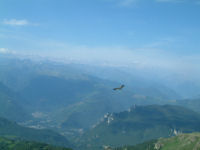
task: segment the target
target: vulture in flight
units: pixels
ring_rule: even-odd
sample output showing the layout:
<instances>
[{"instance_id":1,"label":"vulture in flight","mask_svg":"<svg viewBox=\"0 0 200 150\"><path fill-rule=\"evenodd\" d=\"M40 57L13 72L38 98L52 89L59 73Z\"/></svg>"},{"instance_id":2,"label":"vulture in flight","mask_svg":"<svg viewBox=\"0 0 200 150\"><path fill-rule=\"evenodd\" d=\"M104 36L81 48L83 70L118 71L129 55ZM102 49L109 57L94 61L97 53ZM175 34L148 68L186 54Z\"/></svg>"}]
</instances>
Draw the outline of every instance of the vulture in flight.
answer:
<instances>
[{"instance_id":1,"label":"vulture in flight","mask_svg":"<svg viewBox=\"0 0 200 150\"><path fill-rule=\"evenodd\" d=\"M121 90L124 86L125 85L121 85L120 87L112 89L115 90Z\"/></svg>"}]
</instances>

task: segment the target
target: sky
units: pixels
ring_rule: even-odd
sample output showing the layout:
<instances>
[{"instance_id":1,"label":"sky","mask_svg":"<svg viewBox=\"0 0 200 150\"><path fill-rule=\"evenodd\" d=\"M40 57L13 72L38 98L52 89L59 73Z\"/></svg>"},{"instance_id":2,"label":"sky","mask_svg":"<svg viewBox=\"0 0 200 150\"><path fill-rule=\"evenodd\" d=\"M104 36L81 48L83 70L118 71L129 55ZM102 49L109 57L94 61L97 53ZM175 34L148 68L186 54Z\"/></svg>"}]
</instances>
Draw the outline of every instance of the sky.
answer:
<instances>
[{"instance_id":1,"label":"sky","mask_svg":"<svg viewBox=\"0 0 200 150\"><path fill-rule=\"evenodd\" d=\"M185 72L200 73L200 0L0 0L0 54L10 53L15 54L37 55L88 63L106 64L131 66L148 67L155 67L180 71Z\"/></svg>"}]
</instances>

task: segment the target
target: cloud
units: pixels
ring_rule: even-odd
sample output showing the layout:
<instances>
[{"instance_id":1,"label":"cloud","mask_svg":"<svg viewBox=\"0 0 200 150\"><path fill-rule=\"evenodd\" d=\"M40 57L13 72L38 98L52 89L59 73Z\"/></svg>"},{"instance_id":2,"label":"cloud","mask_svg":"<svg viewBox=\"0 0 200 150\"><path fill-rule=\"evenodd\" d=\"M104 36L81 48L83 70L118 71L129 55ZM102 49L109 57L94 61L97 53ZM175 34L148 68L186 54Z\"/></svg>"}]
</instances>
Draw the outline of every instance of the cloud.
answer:
<instances>
[{"instance_id":1,"label":"cloud","mask_svg":"<svg viewBox=\"0 0 200 150\"><path fill-rule=\"evenodd\" d=\"M9 52L9 50L5 48L0 48L0 53L3 53L4 54Z\"/></svg>"},{"instance_id":2,"label":"cloud","mask_svg":"<svg viewBox=\"0 0 200 150\"><path fill-rule=\"evenodd\" d=\"M16 52L14 51L9 50L6 48L0 48L0 54L16 54Z\"/></svg>"},{"instance_id":3,"label":"cloud","mask_svg":"<svg viewBox=\"0 0 200 150\"><path fill-rule=\"evenodd\" d=\"M15 49L15 51L12 51L5 48L0 48L0 54L11 54L24 55L25 58L34 58L38 59L42 57L47 58L51 60L59 61L67 63L76 63L98 65L103 66L122 67L131 68L129 69L136 68L142 70L147 70L160 71L164 70L166 72L170 72L182 76L190 78L199 79L200 74L200 70L199 66L200 62L200 53L190 54L185 55L184 53L176 53L176 51L171 50L169 51L163 48L159 48L160 43L158 43L137 48L119 47L108 46L104 47L92 47L84 45L71 45L64 42L60 42L52 40L41 40L37 42L37 46L33 49Z\"/></svg>"},{"instance_id":4,"label":"cloud","mask_svg":"<svg viewBox=\"0 0 200 150\"><path fill-rule=\"evenodd\" d=\"M34 26L39 24L29 22L28 20L24 19L20 20L14 19L4 19L2 23L6 25L15 26L21 26L34 25Z\"/></svg>"},{"instance_id":5,"label":"cloud","mask_svg":"<svg viewBox=\"0 0 200 150\"><path fill-rule=\"evenodd\" d=\"M102 47L97 47L81 46L69 45L65 43L53 41L42 41L38 43L41 50L29 50L24 53L29 53L45 57L46 56L52 58L63 60L66 60L84 63L95 64L114 65L119 66L117 65L124 66L132 66L137 65L137 67L145 67L149 68L153 67L171 69L176 70L180 70L182 67L182 70L186 69L186 65L190 67L200 63L200 54L196 55L195 56L196 59L192 61L188 58L194 58L193 55L183 56L185 55L178 54L172 51L168 51L162 48L159 48L160 43L150 45L144 46L139 48L117 47L110 46ZM165 46L168 45L165 43L161 43Z\"/></svg>"}]
</instances>

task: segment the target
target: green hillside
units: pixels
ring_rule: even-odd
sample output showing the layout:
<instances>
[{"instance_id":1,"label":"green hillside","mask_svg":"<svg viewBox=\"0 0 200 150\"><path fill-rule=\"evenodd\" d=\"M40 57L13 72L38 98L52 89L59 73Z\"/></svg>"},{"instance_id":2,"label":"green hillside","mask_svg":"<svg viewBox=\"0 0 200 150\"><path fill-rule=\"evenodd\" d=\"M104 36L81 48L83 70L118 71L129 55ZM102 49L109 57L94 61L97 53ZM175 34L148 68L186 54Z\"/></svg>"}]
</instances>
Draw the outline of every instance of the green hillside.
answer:
<instances>
[{"instance_id":1,"label":"green hillside","mask_svg":"<svg viewBox=\"0 0 200 150\"><path fill-rule=\"evenodd\" d=\"M64 106L68 106L68 105L76 103L76 102L81 100L81 97L83 97L95 89L94 84L95 86L96 82L91 80L92 81L83 80L79 79L75 80L68 80L58 77L51 76L45 75L38 75L38 76L31 80L30 81L30 82L24 89L19 92L23 97L25 97L27 105L24 107L28 108L33 111L54 111Z\"/></svg>"},{"instance_id":2,"label":"green hillside","mask_svg":"<svg viewBox=\"0 0 200 150\"><path fill-rule=\"evenodd\" d=\"M20 97L15 93L13 92L4 85L1 82L0 84L0 117L4 117L11 120L18 121L22 122L20 121L28 120L32 118L19 103L22 101L21 97Z\"/></svg>"},{"instance_id":3,"label":"green hillside","mask_svg":"<svg viewBox=\"0 0 200 150\"><path fill-rule=\"evenodd\" d=\"M174 106L166 105L162 106L156 105L152 105L148 106L137 106L131 108L130 111L120 112L122 113L107 114L102 122L101 122L87 133L83 135L79 142L83 144L78 146L87 149L100 149L103 145L116 146L125 145L136 144L153 139L156 139L162 137L168 137L183 132L189 132L200 131L200 115L197 113L179 106ZM88 143L85 146L84 143Z\"/></svg>"},{"instance_id":4,"label":"green hillside","mask_svg":"<svg viewBox=\"0 0 200 150\"><path fill-rule=\"evenodd\" d=\"M13 139L6 138L0 137L0 149L3 150L72 150L69 148L58 147L42 143L36 142L25 141L18 139L15 138Z\"/></svg>"},{"instance_id":5,"label":"green hillside","mask_svg":"<svg viewBox=\"0 0 200 150\"><path fill-rule=\"evenodd\" d=\"M169 103L174 105L178 105L189 108L190 109L200 113L200 108L199 110L200 106L200 98L195 98L197 99L185 99L181 100L183 99L179 100L175 100L169 101Z\"/></svg>"},{"instance_id":6,"label":"green hillside","mask_svg":"<svg viewBox=\"0 0 200 150\"><path fill-rule=\"evenodd\" d=\"M200 133L192 133L190 134L182 134L171 138L163 139L158 140L155 145L156 148L154 149L161 150L200 150Z\"/></svg>"},{"instance_id":7,"label":"green hillside","mask_svg":"<svg viewBox=\"0 0 200 150\"><path fill-rule=\"evenodd\" d=\"M84 128L88 128L95 124L108 112L119 112L127 109L131 105L133 104L134 100L131 99L131 93L127 91L123 92L116 92L111 90L106 87L99 90L97 90L85 97L83 99L81 102L75 104L65 108L58 112L57 116L64 116L65 113L65 119L62 124L63 127L69 127Z\"/></svg>"},{"instance_id":8,"label":"green hillside","mask_svg":"<svg viewBox=\"0 0 200 150\"><path fill-rule=\"evenodd\" d=\"M8 119L0 118L0 136L14 137L18 137L22 139L33 141L43 142L46 143L56 145L66 146L70 146L69 142L67 141L65 137L62 136L57 133L50 130L39 129L35 129L24 127L23 127L19 125L14 122L13 122L6 120Z\"/></svg>"},{"instance_id":9,"label":"green hillside","mask_svg":"<svg viewBox=\"0 0 200 150\"><path fill-rule=\"evenodd\" d=\"M169 138L162 138L160 139L147 142L133 146L127 146L116 148L108 148L106 149L115 150L200 150L200 133L191 133L189 134L180 134L180 135Z\"/></svg>"},{"instance_id":10,"label":"green hillside","mask_svg":"<svg viewBox=\"0 0 200 150\"><path fill-rule=\"evenodd\" d=\"M117 91L117 92L112 90L112 86L99 85L99 87L94 88L90 93L82 97L80 101L75 103L68 106L63 107L52 113L51 114L51 120L55 120L55 124L60 123L63 130L64 129L69 129L73 128L78 129L88 129L92 127L98 123L104 116L106 113L111 112L109 113L116 112L120 112L128 109L131 105L138 104L148 105L149 104L162 104L163 102L164 101L158 98L154 98L140 95L133 94L135 93L130 90L125 88L123 91Z\"/></svg>"}]
</instances>

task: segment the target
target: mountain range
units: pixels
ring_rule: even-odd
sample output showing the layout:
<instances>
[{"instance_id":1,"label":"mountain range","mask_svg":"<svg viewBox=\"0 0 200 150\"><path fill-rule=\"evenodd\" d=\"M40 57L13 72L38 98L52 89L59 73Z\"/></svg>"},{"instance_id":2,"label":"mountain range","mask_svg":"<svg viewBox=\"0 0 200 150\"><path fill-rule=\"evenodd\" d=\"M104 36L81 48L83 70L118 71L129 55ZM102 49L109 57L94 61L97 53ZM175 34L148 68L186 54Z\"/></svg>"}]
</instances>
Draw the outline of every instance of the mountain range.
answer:
<instances>
[{"instance_id":1,"label":"mountain range","mask_svg":"<svg viewBox=\"0 0 200 150\"><path fill-rule=\"evenodd\" d=\"M105 146L112 147L127 145L133 145L162 137L169 137L180 133L200 131L199 127L200 123L199 110L200 103L199 98L183 99L180 93L159 82L151 81L143 77L138 77L137 72L134 76L131 72L126 72L113 68L101 69L95 72L93 67L78 64L66 64L45 60L35 61L27 59L12 58L8 58L0 56L0 123L1 123L0 136L23 138L21 140L36 141L57 145L70 147L74 147L79 150L89 149L96 150L101 149ZM125 83L125 87L119 91L114 91L113 88Z\"/></svg>"},{"instance_id":2,"label":"mountain range","mask_svg":"<svg viewBox=\"0 0 200 150\"><path fill-rule=\"evenodd\" d=\"M61 132L64 133L63 129L71 129L72 127L76 129L88 129L98 122L107 112L119 112L127 109L134 104L157 104L171 97L176 97L175 92L169 89L159 90L163 88L149 87L146 86L138 88L127 85L122 91L113 92L113 87L120 86L119 82L98 77L93 74L87 74L74 64L65 64L48 61L32 61L27 59L7 58L1 57L0 74L0 80L1 84L4 84L5 89L9 89L11 94L7 96L14 97L12 102L16 108L18 104L20 108L13 109L13 114L17 116L8 118L9 119L17 121L26 126L37 126L57 129ZM24 112L25 116L21 114L17 115L17 111ZM3 98L0 101L4 101L9 98ZM7 117L6 115L2 115L3 117ZM22 120L22 116L24 116L24 120ZM11 109L7 108L8 112Z\"/></svg>"}]
</instances>

